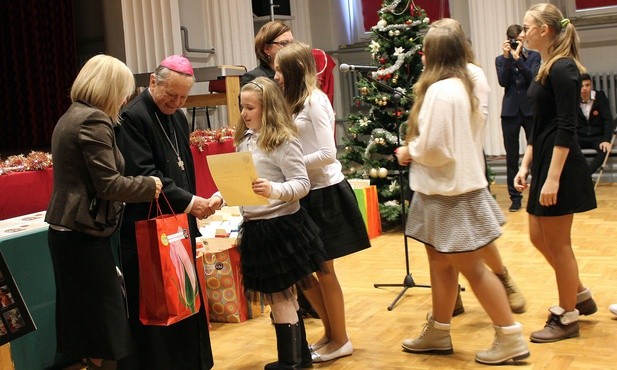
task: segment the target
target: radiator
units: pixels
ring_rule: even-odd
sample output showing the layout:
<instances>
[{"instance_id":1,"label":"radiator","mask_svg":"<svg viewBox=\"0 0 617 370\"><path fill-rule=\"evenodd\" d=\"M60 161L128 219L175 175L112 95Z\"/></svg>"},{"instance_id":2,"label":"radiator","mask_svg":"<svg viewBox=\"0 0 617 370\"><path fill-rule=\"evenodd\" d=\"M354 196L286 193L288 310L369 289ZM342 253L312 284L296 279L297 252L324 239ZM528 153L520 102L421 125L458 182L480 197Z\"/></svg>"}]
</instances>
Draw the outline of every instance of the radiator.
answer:
<instances>
[{"instance_id":1,"label":"radiator","mask_svg":"<svg viewBox=\"0 0 617 370\"><path fill-rule=\"evenodd\" d=\"M605 92L608 98L610 104L612 116L615 117L617 116L617 72L611 72L607 73L600 73L591 75L594 90L601 90Z\"/></svg>"}]
</instances>

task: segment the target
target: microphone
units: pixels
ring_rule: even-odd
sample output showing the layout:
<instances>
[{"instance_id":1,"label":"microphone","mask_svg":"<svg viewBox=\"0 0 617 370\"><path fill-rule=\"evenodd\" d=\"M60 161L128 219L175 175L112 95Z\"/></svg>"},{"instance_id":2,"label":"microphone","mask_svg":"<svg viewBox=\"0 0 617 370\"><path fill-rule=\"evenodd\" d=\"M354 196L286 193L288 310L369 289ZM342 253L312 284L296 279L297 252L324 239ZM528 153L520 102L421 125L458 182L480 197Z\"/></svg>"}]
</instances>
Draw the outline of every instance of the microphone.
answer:
<instances>
[{"instance_id":1,"label":"microphone","mask_svg":"<svg viewBox=\"0 0 617 370\"><path fill-rule=\"evenodd\" d=\"M344 63L340 65L339 70L342 72L346 73L351 71L352 72L373 72L378 70L378 66L371 66L355 65L351 65Z\"/></svg>"}]
</instances>

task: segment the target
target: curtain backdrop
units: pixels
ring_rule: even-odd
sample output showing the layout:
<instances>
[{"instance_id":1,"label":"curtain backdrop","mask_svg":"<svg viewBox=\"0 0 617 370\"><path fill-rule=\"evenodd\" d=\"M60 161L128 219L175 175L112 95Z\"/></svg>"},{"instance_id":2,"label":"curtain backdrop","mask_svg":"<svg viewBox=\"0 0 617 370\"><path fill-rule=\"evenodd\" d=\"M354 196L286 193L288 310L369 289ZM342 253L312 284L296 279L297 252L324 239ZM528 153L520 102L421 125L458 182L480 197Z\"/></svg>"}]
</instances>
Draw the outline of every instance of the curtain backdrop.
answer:
<instances>
[{"instance_id":1,"label":"curtain backdrop","mask_svg":"<svg viewBox=\"0 0 617 370\"><path fill-rule=\"evenodd\" d=\"M183 54L182 50L179 12L177 0L122 0L122 12L125 40L126 64L134 73L152 72L166 56L174 54Z\"/></svg>"},{"instance_id":2,"label":"curtain backdrop","mask_svg":"<svg viewBox=\"0 0 617 370\"><path fill-rule=\"evenodd\" d=\"M20 0L18 1L0 1L0 85L1 95L0 104L2 115L0 142L0 152L13 154L26 152L35 148L47 148L50 144L52 132L56 122L70 104L70 88L77 72L72 0L41 1L37 0Z\"/></svg>"}]
</instances>

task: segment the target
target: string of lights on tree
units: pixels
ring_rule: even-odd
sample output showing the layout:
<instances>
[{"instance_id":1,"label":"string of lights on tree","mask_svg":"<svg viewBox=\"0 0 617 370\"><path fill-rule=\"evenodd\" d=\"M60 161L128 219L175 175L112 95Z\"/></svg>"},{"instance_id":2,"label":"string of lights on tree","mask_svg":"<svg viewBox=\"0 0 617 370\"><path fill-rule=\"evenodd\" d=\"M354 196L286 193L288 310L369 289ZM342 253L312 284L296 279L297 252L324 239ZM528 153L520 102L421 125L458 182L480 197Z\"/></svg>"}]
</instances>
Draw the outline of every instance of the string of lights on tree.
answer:
<instances>
[{"instance_id":1,"label":"string of lights on tree","mask_svg":"<svg viewBox=\"0 0 617 370\"><path fill-rule=\"evenodd\" d=\"M422 71L421 53L423 37L428 29L430 21L423 9L419 8L410 0L385 0L379 12L379 21L371 29L371 41L366 50L370 53L379 69L368 76L360 78L357 84L358 95L354 98L357 108L347 118L347 134L344 140L345 149L340 159L343 166L343 171L348 178L362 178L371 180L371 184L377 186L380 212L384 229L395 227L401 224L402 211L400 192L407 186L406 179L404 184L399 183L398 171L401 170L393 154L399 143L399 137L404 138L407 116L412 104L412 87ZM389 86L396 91L400 92L402 97L398 103L392 100L393 92L379 85L379 83Z\"/></svg>"}]
</instances>

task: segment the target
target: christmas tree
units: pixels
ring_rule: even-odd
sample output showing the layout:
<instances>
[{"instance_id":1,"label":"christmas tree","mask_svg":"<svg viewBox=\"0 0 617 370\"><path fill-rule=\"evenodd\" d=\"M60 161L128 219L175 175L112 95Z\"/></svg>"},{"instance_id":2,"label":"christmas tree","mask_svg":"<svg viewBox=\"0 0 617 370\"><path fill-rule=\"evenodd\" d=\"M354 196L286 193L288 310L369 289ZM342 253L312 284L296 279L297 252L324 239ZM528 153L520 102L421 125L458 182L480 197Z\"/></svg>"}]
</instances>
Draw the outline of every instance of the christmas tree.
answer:
<instances>
[{"instance_id":1,"label":"christmas tree","mask_svg":"<svg viewBox=\"0 0 617 370\"><path fill-rule=\"evenodd\" d=\"M415 6L411 0L385 0L379 12L379 21L371 30L371 41L367 49L379 69L359 79L357 84L356 109L347 117L348 131L344 141L345 149L340 159L345 175L349 178L360 178L369 179L378 189L379 205L383 229L390 229L401 225L402 217L401 192L407 188L407 174L402 175L403 184L399 178L399 171L404 170L398 165L393 151L401 144L404 137L407 117L412 104L412 87L422 71L421 53L423 37L429 26L429 21L424 10Z\"/></svg>"}]
</instances>

